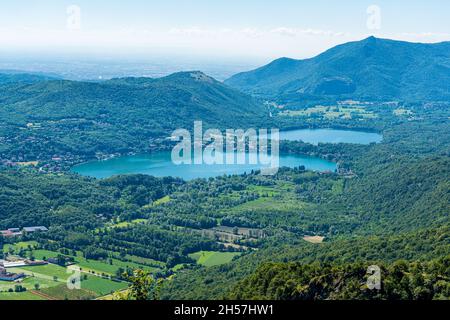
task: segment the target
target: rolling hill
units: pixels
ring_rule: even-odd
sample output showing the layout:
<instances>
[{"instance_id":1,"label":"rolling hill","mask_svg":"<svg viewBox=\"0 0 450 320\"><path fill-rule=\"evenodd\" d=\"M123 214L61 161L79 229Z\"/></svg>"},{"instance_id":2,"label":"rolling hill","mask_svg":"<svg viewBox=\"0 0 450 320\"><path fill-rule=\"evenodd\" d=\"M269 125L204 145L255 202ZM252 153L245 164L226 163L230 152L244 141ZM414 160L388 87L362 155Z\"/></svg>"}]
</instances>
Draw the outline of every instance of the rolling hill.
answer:
<instances>
[{"instance_id":1,"label":"rolling hill","mask_svg":"<svg viewBox=\"0 0 450 320\"><path fill-rule=\"evenodd\" d=\"M27 72L16 70L0 70L0 84L15 83L19 83L30 84L41 81L58 80L62 79L58 75L35 72Z\"/></svg>"},{"instance_id":2,"label":"rolling hill","mask_svg":"<svg viewBox=\"0 0 450 320\"><path fill-rule=\"evenodd\" d=\"M304 60L297 60L286 58L278 59L267 65L255 70L238 74L225 81L229 85L248 93L269 98L278 98L282 100L299 100L314 99L318 97L361 98L380 100L398 99L403 100L445 100L450 98L450 42L432 44L412 43L370 37L361 41L348 43L337 46L313 58Z\"/></svg>"},{"instance_id":3,"label":"rolling hill","mask_svg":"<svg viewBox=\"0 0 450 320\"><path fill-rule=\"evenodd\" d=\"M172 131L179 128L192 129L194 120L203 120L204 127L225 128L246 128L260 125L268 115L264 107L249 96L231 88L200 72L181 72L159 79L143 78L125 78L99 82L79 82L62 80L42 81L29 84L21 82L7 83L0 85L0 135L5 143L0 146L0 155L7 159L20 156L25 159L48 158L55 154L59 155L68 153L91 156L98 152L108 153L138 151L144 151L149 148L151 139L168 137Z\"/></svg>"}]
</instances>

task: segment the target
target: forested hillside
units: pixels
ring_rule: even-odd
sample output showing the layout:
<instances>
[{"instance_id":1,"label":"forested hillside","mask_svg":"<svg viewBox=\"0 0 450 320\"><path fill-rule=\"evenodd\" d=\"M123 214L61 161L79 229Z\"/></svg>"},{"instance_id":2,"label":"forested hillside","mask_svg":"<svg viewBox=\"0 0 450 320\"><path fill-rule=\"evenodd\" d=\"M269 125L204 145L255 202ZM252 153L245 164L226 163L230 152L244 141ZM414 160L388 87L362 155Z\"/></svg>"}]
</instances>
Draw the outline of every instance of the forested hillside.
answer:
<instances>
[{"instance_id":1,"label":"forested hillside","mask_svg":"<svg viewBox=\"0 0 450 320\"><path fill-rule=\"evenodd\" d=\"M328 144L311 145L301 142L282 143L282 152L319 156L336 161L344 171L328 174L307 171L303 168L281 168L276 176L261 176L257 171L242 175L184 181L173 178L156 178L143 175L127 175L98 180L67 173L44 174L32 167L3 168L0 174L0 229L41 225L50 228L48 233L25 235L18 240L34 244L30 247L13 249L13 253L29 257L49 257L60 255L83 262L82 258L100 265L109 276L121 277L121 273L136 268L151 270L156 277L167 279L161 293L163 299L206 299L235 298L240 291L247 298L358 298L448 298L448 279L430 269L425 278L441 280L417 284L416 277L405 273L421 268L429 270L429 266L421 263L447 256L450 251L449 211L449 143L447 125L442 120L446 113L442 108L427 112L414 108L422 120L410 121L380 112L379 123L383 123L383 143L370 145ZM388 279L405 279L410 284L402 284L395 293L383 292L376 296L366 295L355 289L364 278L349 275L340 293L331 293L335 277L352 269L360 275L368 263L380 263ZM280 281L263 288L251 286L245 279L265 279L266 262L276 270L280 270ZM312 274L320 278L320 273L333 275L318 284L324 288L312 289L306 279ZM217 255L213 262L203 262L197 257ZM402 276L394 278L395 265L402 265ZM324 241L310 244L307 237L315 237ZM137 79L119 79L114 81L126 83ZM17 240L5 239L8 246ZM300 292L288 290L304 286ZM295 262L293 269L285 264Z\"/></svg>"},{"instance_id":2,"label":"forested hillside","mask_svg":"<svg viewBox=\"0 0 450 320\"><path fill-rule=\"evenodd\" d=\"M398 261L392 264L381 264L377 265L381 270L380 282L382 282L381 290L372 290L367 287L368 278L373 275L367 273L368 263L359 263L339 265L321 264L317 263L308 265L297 263L271 263L262 265L253 275L240 283L229 295L230 299L257 300L385 300L418 300L447 299L450 294L450 289L448 282L450 275L450 256L426 262L412 262Z\"/></svg>"},{"instance_id":3,"label":"forested hillside","mask_svg":"<svg viewBox=\"0 0 450 320\"><path fill-rule=\"evenodd\" d=\"M42 81L55 80L61 79L56 75L49 75L41 73L26 73L19 71L4 70L0 70L0 85L8 84L13 83L30 84Z\"/></svg>"},{"instance_id":4,"label":"forested hillside","mask_svg":"<svg viewBox=\"0 0 450 320\"><path fill-rule=\"evenodd\" d=\"M450 96L448 84L450 80L450 43L446 42L435 44L423 44L389 40L371 37L360 41L352 42L337 46L311 59L301 60L282 58L274 61L268 65L255 70L235 75L226 81L228 85L253 94L276 99L282 102L294 100L301 101L330 98L341 99L347 98L381 100L398 99L404 101L425 100L435 101L448 100Z\"/></svg>"},{"instance_id":5,"label":"forested hillside","mask_svg":"<svg viewBox=\"0 0 450 320\"><path fill-rule=\"evenodd\" d=\"M102 82L44 81L28 84L17 82L0 85L0 156L4 159L13 159L26 161L49 160L56 156L75 161L80 157L91 159L97 154L106 154L148 151L164 147L165 140L175 129L182 128L191 130L196 119L203 121L204 126L223 129L230 128L245 128L259 126L269 117L265 107L250 97L226 86L200 72L185 72L158 79L142 78L116 79Z\"/></svg>"}]
</instances>

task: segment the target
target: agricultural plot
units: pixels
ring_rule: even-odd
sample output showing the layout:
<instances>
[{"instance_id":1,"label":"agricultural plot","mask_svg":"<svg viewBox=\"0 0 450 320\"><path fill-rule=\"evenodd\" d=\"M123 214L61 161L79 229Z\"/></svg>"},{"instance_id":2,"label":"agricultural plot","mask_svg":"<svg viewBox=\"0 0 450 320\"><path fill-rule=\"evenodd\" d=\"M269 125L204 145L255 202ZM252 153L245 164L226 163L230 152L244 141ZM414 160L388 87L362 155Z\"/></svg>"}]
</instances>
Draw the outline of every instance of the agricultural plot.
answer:
<instances>
[{"instance_id":1,"label":"agricultural plot","mask_svg":"<svg viewBox=\"0 0 450 320\"><path fill-rule=\"evenodd\" d=\"M128 268L137 269L142 269L151 272L156 272L159 268L151 267L133 262L126 262L115 259L112 259L112 264L100 261L94 260L88 260L84 258L78 257L77 256L76 260L79 267L84 271L92 273L100 274L104 274L114 276L119 268L123 268L124 269Z\"/></svg>"},{"instance_id":2,"label":"agricultural plot","mask_svg":"<svg viewBox=\"0 0 450 320\"><path fill-rule=\"evenodd\" d=\"M5 253L14 252L12 253L17 253L21 250L28 250L29 248L33 248L37 246L38 243L35 241L27 241L25 242L20 242L13 244L5 244L3 247L3 252Z\"/></svg>"},{"instance_id":3,"label":"agricultural plot","mask_svg":"<svg viewBox=\"0 0 450 320\"><path fill-rule=\"evenodd\" d=\"M25 288L29 291L30 290L34 290L37 284L39 288L47 288L61 284L62 280L53 280L51 276L47 276L40 274L34 274L30 273L28 277L19 282L14 282L0 281L0 293L4 293L10 290L14 290L17 285L19 285ZM16 269L17 270L10 269L9 271L17 272L22 270Z\"/></svg>"},{"instance_id":4,"label":"agricultural plot","mask_svg":"<svg viewBox=\"0 0 450 320\"><path fill-rule=\"evenodd\" d=\"M25 292L15 293L14 291L13 293L7 292L0 292L0 301L5 300L24 300L28 301L37 300L46 300L46 299L40 296L27 291Z\"/></svg>"},{"instance_id":5,"label":"agricultural plot","mask_svg":"<svg viewBox=\"0 0 450 320\"><path fill-rule=\"evenodd\" d=\"M158 271L157 262L154 263L155 267L148 266L137 262L127 261L122 261L115 259L111 259L112 265L108 262L104 261L92 260L84 258L81 253L77 253L77 256L70 256L75 259L76 263L82 270L90 273L103 274L114 276L119 268L124 268L122 269L131 268L136 269L138 268L146 270L150 272L154 272ZM57 257L60 253L52 251L44 250L34 250L31 254L37 259L41 260L47 258L51 258Z\"/></svg>"},{"instance_id":6,"label":"agricultural plot","mask_svg":"<svg viewBox=\"0 0 450 320\"><path fill-rule=\"evenodd\" d=\"M362 106L353 105L349 106L343 105L338 106L318 106L312 107L302 110L286 110L280 113L280 116L291 117L316 117L328 119L352 119L356 118L373 119L379 117L371 111L367 110Z\"/></svg>"},{"instance_id":7,"label":"agricultural plot","mask_svg":"<svg viewBox=\"0 0 450 320\"><path fill-rule=\"evenodd\" d=\"M20 285L28 290L30 290L34 289L34 281L33 283L27 282L18 283L14 282L0 281L0 294L5 293L7 293L12 290L13 291L14 291L16 286L19 285ZM57 283L54 284L57 285ZM40 281L35 281L38 282Z\"/></svg>"},{"instance_id":8,"label":"agricultural plot","mask_svg":"<svg viewBox=\"0 0 450 320\"><path fill-rule=\"evenodd\" d=\"M292 198L284 197L277 198L272 197L260 198L253 201L248 202L230 209L229 212L238 214L242 212L247 210L262 211L271 211L286 212L292 212L292 210L299 210L304 209L310 204Z\"/></svg>"},{"instance_id":9,"label":"agricultural plot","mask_svg":"<svg viewBox=\"0 0 450 320\"><path fill-rule=\"evenodd\" d=\"M91 299L110 294L116 291L126 289L128 285L126 282L120 282L111 280L92 275L82 274L81 276L80 289L69 289L67 286L67 279L75 273L68 268L48 264L50 265L18 268L14 268L8 269L12 272L21 273L25 273L28 277L19 283L11 282L0 282L0 300L4 298L9 300L13 299L22 300L35 300L39 298L50 300L62 300L66 299L73 300L82 300ZM14 294L8 292L11 288L13 291L18 284L27 289L27 291Z\"/></svg>"},{"instance_id":10,"label":"agricultural plot","mask_svg":"<svg viewBox=\"0 0 450 320\"><path fill-rule=\"evenodd\" d=\"M49 300L90 300L96 298L97 296L95 292L83 289L69 289L66 284L62 284L57 286L49 288L44 289L37 292L43 297L45 297Z\"/></svg>"},{"instance_id":11,"label":"agricultural plot","mask_svg":"<svg viewBox=\"0 0 450 320\"><path fill-rule=\"evenodd\" d=\"M166 264L160 261L157 261L153 259L136 256L127 254L125 257L125 259L130 261L141 265L150 266L156 268L164 268Z\"/></svg>"},{"instance_id":12,"label":"agricultural plot","mask_svg":"<svg viewBox=\"0 0 450 320\"><path fill-rule=\"evenodd\" d=\"M198 262L196 263L204 266L208 267L220 265L230 263L234 257L241 254L237 252L229 252L207 251L201 251L195 253L189 254L189 258L190 257Z\"/></svg>"},{"instance_id":13,"label":"agricultural plot","mask_svg":"<svg viewBox=\"0 0 450 320\"><path fill-rule=\"evenodd\" d=\"M64 267L52 264L33 266L27 266L15 268L8 268L8 271L14 273L24 273L27 277L18 282L12 282L0 281L0 300L61 300L65 299L74 300L83 300L97 298L110 294L113 292L123 290L129 287L127 283L104 278L97 275L114 276L119 268L139 268L153 272L165 267L163 263L149 259L132 256L126 257L137 262L126 262L115 259L111 259L111 263L105 261L87 260L78 251L75 257L76 264L68 267ZM9 250L12 248L15 250L26 250L26 256L35 258L38 260L57 257L60 253L47 250L35 250L29 251L30 246L35 247L37 243L24 242L8 246L3 250ZM73 267L81 267L81 289L76 289L72 290L67 287L67 279L74 275ZM15 293L10 291L15 290L18 285L22 286L27 291ZM155 265L153 267L144 265L138 262Z\"/></svg>"},{"instance_id":14,"label":"agricultural plot","mask_svg":"<svg viewBox=\"0 0 450 320\"><path fill-rule=\"evenodd\" d=\"M81 281L81 288L88 291L93 292L98 296L102 296L110 294L116 291L122 290L128 287L128 283L115 281L94 276L89 276L86 280Z\"/></svg>"},{"instance_id":15,"label":"agricultural plot","mask_svg":"<svg viewBox=\"0 0 450 320\"><path fill-rule=\"evenodd\" d=\"M51 264L40 266L30 266L17 268L13 268L7 269L11 272L16 273L23 273L27 275L35 277L40 279L51 280L58 282L65 282L71 275L71 273L67 271L67 269L63 267Z\"/></svg>"}]
</instances>

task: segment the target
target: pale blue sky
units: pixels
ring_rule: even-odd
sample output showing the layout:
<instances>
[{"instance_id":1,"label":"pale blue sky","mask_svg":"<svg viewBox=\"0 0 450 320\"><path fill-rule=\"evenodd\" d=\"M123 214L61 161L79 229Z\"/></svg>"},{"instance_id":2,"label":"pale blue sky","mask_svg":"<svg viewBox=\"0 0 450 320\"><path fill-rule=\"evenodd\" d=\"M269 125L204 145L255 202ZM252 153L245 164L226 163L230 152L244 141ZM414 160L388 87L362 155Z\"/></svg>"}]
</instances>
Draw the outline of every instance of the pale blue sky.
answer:
<instances>
[{"instance_id":1,"label":"pale blue sky","mask_svg":"<svg viewBox=\"0 0 450 320\"><path fill-rule=\"evenodd\" d=\"M327 0L306 1L298 0L167 0L163 1L141 0L116 1L112 0L29 0L11 1L0 0L0 46L5 49L86 51L99 50L180 52L211 54L233 57L246 56L275 57L281 56L308 57L339 43L360 39L372 34L382 37L421 42L434 42L450 40L450 0L411 1L397 0L349 0L345 1ZM370 5L376 5L381 9L379 29L368 29L367 24L368 16L367 9ZM69 17L66 11L69 5L77 5L81 10L79 28L69 30L67 23Z\"/></svg>"}]
</instances>

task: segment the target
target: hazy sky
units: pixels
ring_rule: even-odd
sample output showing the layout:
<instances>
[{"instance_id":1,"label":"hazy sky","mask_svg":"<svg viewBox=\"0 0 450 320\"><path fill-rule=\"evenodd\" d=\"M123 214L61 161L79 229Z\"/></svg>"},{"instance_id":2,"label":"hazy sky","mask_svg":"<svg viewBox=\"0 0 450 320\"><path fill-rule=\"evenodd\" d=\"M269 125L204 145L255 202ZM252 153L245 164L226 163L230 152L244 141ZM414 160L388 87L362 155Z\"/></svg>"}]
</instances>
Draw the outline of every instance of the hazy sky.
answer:
<instances>
[{"instance_id":1,"label":"hazy sky","mask_svg":"<svg viewBox=\"0 0 450 320\"><path fill-rule=\"evenodd\" d=\"M309 57L334 45L352 40L358 40L372 34L381 37L421 42L434 42L450 40L450 0L411 1L395 0L349 0L345 1L327 0L304 1L300 0L168 0L161 1L143 0L17 0L0 0L0 47L2 51L47 51L125 53L171 53L211 55L236 58L254 56L269 58L288 56L296 58Z\"/></svg>"}]
</instances>

